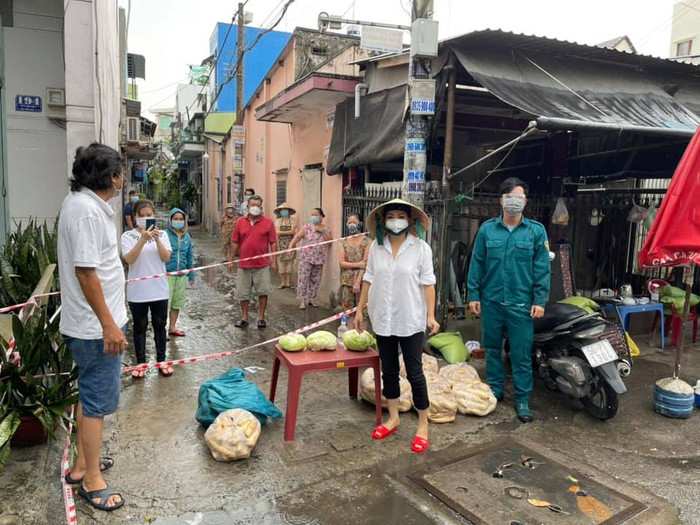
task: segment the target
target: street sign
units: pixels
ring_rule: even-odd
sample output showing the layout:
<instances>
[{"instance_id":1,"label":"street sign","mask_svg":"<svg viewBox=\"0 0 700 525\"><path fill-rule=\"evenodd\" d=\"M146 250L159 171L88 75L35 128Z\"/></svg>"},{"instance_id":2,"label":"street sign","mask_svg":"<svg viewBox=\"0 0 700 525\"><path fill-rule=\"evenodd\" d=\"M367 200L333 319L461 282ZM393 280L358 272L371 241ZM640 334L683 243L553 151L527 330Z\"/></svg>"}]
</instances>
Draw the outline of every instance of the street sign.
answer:
<instances>
[{"instance_id":1,"label":"street sign","mask_svg":"<svg viewBox=\"0 0 700 525\"><path fill-rule=\"evenodd\" d=\"M435 115L435 80L431 79L412 79L410 86L410 95L411 99L410 110L411 114L418 115Z\"/></svg>"},{"instance_id":2,"label":"street sign","mask_svg":"<svg viewBox=\"0 0 700 525\"><path fill-rule=\"evenodd\" d=\"M16 95L15 100L15 111L42 113L42 101L41 97L37 96L27 95Z\"/></svg>"},{"instance_id":3,"label":"street sign","mask_svg":"<svg viewBox=\"0 0 700 525\"><path fill-rule=\"evenodd\" d=\"M403 32L396 30L370 26L362 26L361 39L360 48L372 51L376 51L390 53L401 53L403 50Z\"/></svg>"}]
</instances>

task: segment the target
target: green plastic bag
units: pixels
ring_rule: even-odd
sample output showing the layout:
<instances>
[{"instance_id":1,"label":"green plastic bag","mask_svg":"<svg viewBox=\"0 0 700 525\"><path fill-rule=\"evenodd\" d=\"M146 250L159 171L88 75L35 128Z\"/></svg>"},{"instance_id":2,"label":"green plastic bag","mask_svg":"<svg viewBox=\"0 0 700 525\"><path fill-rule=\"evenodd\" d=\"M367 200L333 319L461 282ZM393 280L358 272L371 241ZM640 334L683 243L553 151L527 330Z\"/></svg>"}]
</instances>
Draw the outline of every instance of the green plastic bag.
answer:
<instances>
[{"instance_id":1,"label":"green plastic bag","mask_svg":"<svg viewBox=\"0 0 700 525\"><path fill-rule=\"evenodd\" d=\"M444 332L436 335L427 340L427 344L432 348L440 352L445 360L451 364L462 362L468 360L469 354L465 345L459 332Z\"/></svg>"},{"instance_id":2,"label":"green plastic bag","mask_svg":"<svg viewBox=\"0 0 700 525\"><path fill-rule=\"evenodd\" d=\"M243 370L239 368L235 368L218 377L202 384L199 391L198 406L195 417L198 422L206 427L212 424L219 414L233 408L240 408L251 412L264 425L267 417L280 418L282 414L276 406L268 400L255 383L247 381Z\"/></svg>"},{"instance_id":3,"label":"green plastic bag","mask_svg":"<svg viewBox=\"0 0 700 525\"><path fill-rule=\"evenodd\" d=\"M558 303L563 304L567 304L571 305L576 306L585 310L589 313L593 313L599 310L599 305L593 300L589 298L576 296L574 297L569 297L565 299L558 301Z\"/></svg>"}]
</instances>

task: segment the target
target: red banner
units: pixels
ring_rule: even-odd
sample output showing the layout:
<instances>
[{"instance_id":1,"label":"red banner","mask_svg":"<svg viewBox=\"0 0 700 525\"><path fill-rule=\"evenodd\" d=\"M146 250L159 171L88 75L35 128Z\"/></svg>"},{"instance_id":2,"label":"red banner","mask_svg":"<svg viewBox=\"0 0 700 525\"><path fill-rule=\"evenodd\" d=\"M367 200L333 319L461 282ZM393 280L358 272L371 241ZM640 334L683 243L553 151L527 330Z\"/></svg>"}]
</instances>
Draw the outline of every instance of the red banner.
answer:
<instances>
[{"instance_id":1,"label":"red banner","mask_svg":"<svg viewBox=\"0 0 700 525\"><path fill-rule=\"evenodd\" d=\"M661 207L648 234L643 249L637 254L640 267L678 266L693 263L700 264L700 127L693 137L676 169Z\"/></svg>"}]
</instances>

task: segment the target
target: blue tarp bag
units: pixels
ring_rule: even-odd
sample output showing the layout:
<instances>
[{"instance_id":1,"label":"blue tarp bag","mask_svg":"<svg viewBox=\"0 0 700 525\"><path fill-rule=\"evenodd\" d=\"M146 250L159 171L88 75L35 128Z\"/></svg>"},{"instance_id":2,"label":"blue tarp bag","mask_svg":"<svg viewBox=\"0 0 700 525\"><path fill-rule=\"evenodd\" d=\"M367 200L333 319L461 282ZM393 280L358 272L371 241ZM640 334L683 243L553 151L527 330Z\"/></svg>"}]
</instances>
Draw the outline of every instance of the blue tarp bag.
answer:
<instances>
[{"instance_id":1,"label":"blue tarp bag","mask_svg":"<svg viewBox=\"0 0 700 525\"><path fill-rule=\"evenodd\" d=\"M202 384L199 391L198 400L198 408L195 415L196 420L201 424L207 427L212 424L219 414L229 409L238 408L244 409L254 414L261 424L265 425L267 417L279 418L283 415L276 406L268 400L255 383L247 381L243 370L239 368L235 368L218 377Z\"/></svg>"}]
</instances>

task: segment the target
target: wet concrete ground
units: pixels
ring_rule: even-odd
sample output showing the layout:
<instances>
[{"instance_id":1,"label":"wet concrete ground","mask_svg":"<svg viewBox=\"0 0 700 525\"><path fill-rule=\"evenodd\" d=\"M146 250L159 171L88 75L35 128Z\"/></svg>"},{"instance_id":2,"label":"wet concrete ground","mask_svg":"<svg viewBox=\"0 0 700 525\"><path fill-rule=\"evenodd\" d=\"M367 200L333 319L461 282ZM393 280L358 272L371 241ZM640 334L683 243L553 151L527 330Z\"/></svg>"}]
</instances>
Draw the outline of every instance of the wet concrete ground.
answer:
<instances>
[{"instance_id":1,"label":"wet concrete ground","mask_svg":"<svg viewBox=\"0 0 700 525\"><path fill-rule=\"evenodd\" d=\"M431 450L423 456L409 453L417 419L415 413L404 414L398 435L377 443L369 437L374 424L374 406L347 397L347 379L344 371L316 373L304 379L295 443L286 446L282 440L284 420L270 421L264 428L251 458L230 464L214 461L202 438L204 430L194 419L199 384L234 367L260 366L266 369L247 376L268 394L270 380L272 345L227 358L177 367L172 378L163 378L151 370L141 382L124 376L120 411L105 421L105 452L115 458L117 464L104 477L125 496L126 506L113 514L96 511L76 496L79 523L121 524L154 522L160 525L252 523L259 524L454 524L469 523L406 477L434 463L456 457L471 447L510 435L560 462L573 465L595 479L646 504L649 509L629 523L662 524L700 524L700 417L697 410L689 420L672 420L653 414L652 393L654 382L673 373L673 353L644 347L628 382L629 392L621 399L618 417L605 423L590 419L577 402L547 391L539 381L531 402L536 421L524 426L517 421L510 396L487 418L459 416L453 424L431 425ZM268 339L332 314L326 309L299 311L292 291L276 291L271 298L267 330L233 328L240 311L230 297L231 279L225 271L217 269L206 272L189 292L182 325L188 336L169 342L169 357L176 358L241 348ZM8 465L0 474L0 524L57 524L65 522L58 474L62 443L29 449L13 449ZM693 383L700 377L699 346L688 349L684 362L684 378ZM218 240L195 232L196 245L207 260L219 260ZM281 371L276 404L285 412L286 371ZM134 354L128 354L124 361L131 363ZM154 352L150 341L149 355L153 361Z\"/></svg>"}]
</instances>

